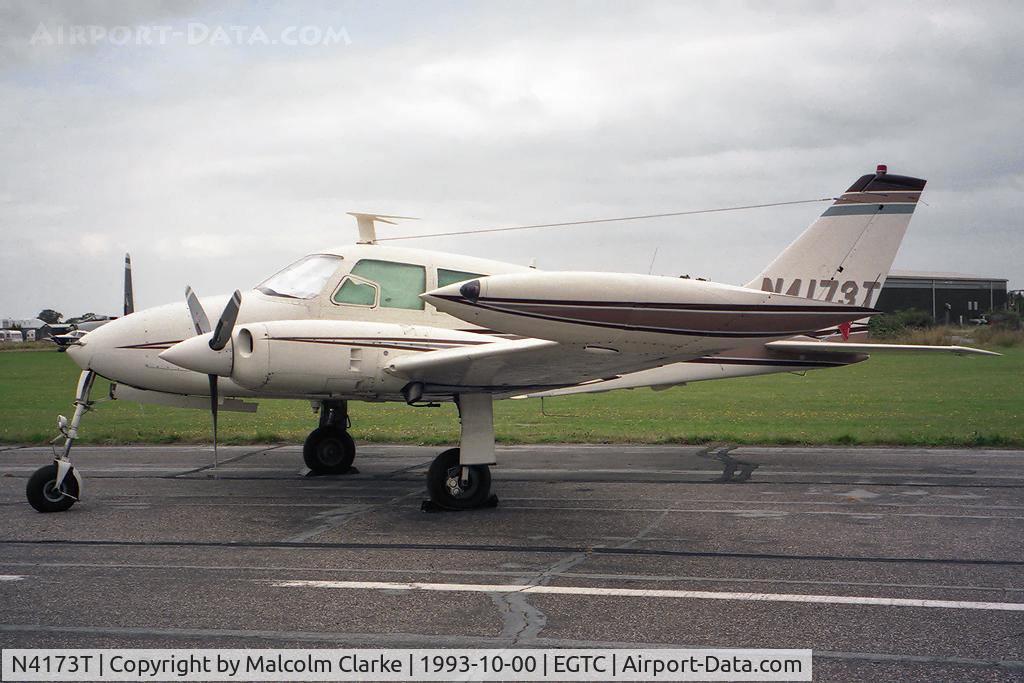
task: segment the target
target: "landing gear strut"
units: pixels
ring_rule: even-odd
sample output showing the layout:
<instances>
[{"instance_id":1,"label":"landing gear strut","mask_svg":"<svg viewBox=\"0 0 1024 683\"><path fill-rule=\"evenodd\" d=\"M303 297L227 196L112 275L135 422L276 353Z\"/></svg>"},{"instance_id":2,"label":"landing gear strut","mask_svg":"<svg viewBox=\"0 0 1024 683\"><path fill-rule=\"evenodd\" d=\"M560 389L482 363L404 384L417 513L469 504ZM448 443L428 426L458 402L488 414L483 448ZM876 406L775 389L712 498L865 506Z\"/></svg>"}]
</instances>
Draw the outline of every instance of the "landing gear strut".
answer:
<instances>
[{"instance_id":1,"label":"landing gear strut","mask_svg":"<svg viewBox=\"0 0 1024 683\"><path fill-rule=\"evenodd\" d=\"M320 407L320 426L311 432L304 443L303 456L305 464L313 474L320 475L345 473L351 469L356 450L354 441L347 431L349 424L346 401L322 401Z\"/></svg>"},{"instance_id":2,"label":"landing gear strut","mask_svg":"<svg viewBox=\"0 0 1024 683\"><path fill-rule=\"evenodd\" d=\"M464 510L483 507L493 507L497 505L497 497L491 494L491 475L489 465L495 463L493 416L493 401L491 396L486 394L463 394L456 397L461 423L460 447L447 450L438 455L429 467L427 475L427 488L430 495L430 507L425 502L423 510L440 508L450 510Z\"/></svg>"},{"instance_id":3,"label":"landing gear strut","mask_svg":"<svg viewBox=\"0 0 1024 683\"><path fill-rule=\"evenodd\" d=\"M79 500L82 487L81 477L70 461L69 456L74 442L77 438L79 424L85 412L91 408L90 392L96 375L90 369L81 373L76 393L75 410L70 424L65 416L58 416L58 426L61 432L57 439L64 437L63 453L55 455L54 462L39 469L29 478L26 488L26 496L31 506L39 512L60 512L68 509Z\"/></svg>"}]
</instances>

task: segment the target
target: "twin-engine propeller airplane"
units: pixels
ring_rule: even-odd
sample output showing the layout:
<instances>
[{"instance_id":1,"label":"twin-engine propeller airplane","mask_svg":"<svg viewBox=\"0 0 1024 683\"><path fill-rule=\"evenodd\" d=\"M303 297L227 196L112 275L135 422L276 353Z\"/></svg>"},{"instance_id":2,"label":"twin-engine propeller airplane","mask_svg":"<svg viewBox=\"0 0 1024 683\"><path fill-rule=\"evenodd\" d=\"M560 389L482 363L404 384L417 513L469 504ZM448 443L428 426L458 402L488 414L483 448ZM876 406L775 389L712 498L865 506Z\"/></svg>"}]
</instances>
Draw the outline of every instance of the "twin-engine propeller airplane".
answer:
<instances>
[{"instance_id":1,"label":"twin-engine propeller airplane","mask_svg":"<svg viewBox=\"0 0 1024 683\"><path fill-rule=\"evenodd\" d=\"M111 398L212 410L215 445L218 410L254 411L253 397L302 399L319 405L319 422L302 447L305 464L316 474L342 473L350 468L357 448L348 432L347 401L401 401L413 406L454 400L462 422L459 446L440 453L429 468L426 485L434 503L448 509L468 509L486 504L491 497L490 466L495 464L493 401L523 395L559 395L646 386L658 388L704 380L846 366L868 359L867 352L900 350L989 353L964 347L872 345L851 339L852 324L876 312L873 307L926 181L887 173L883 166L859 179L758 276L742 287L698 280L634 274L589 272L544 272L513 264L423 250L376 245L374 222L397 217L357 213L360 243L307 255L243 295L200 299L188 288L184 302L133 312L71 342L67 352L82 369L72 419L59 418L64 450L29 479L28 500L39 512L64 511L81 497L81 477L68 459L97 374L112 380ZM207 311L221 311L213 325Z\"/></svg>"}]
</instances>

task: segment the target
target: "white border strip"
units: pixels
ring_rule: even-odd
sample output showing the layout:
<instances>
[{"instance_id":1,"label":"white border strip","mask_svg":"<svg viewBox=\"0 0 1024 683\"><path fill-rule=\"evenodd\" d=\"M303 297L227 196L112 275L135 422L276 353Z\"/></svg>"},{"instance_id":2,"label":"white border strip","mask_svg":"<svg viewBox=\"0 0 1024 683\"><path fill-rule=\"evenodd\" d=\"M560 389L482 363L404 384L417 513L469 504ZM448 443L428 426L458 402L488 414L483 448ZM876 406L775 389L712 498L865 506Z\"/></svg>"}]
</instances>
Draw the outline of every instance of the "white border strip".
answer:
<instances>
[{"instance_id":1,"label":"white border strip","mask_svg":"<svg viewBox=\"0 0 1024 683\"><path fill-rule=\"evenodd\" d=\"M336 589L503 593L574 595L648 598L729 600L756 602L778 602L861 605L1002 611L1024 611L1024 604L1018 603L986 602L830 595L724 592L684 590L608 588L598 587L532 585L514 584L469 584L402 582L289 580L269 582L272 586L282 588L313 588Z\"/></svg>"}]
</instances>

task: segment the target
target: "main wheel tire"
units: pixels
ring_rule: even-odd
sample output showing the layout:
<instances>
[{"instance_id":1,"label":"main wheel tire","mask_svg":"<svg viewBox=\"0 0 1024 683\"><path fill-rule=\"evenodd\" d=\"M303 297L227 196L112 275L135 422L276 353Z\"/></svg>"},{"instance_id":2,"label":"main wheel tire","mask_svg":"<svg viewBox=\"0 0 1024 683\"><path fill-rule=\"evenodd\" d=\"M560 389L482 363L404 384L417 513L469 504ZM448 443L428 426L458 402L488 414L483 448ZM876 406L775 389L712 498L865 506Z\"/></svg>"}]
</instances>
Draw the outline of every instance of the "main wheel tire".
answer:
<instances>
[{"instance_id":1,"label":"main wheel tire","mask_svg":"<svg viewBox=\"0 0 1024 683\"><path fill-rule=\"evenodd\" d=\"M442 507L460 510L480 507L490 499L491 475L488 465L469 465L468 485L463 486L460 480L460 448L453 448L443 452L436 457L428 469L427 478L427 487L432 501Z\"/></svg>"},{"instance_id":2,"label":"main wheel tire","mask_svg":"<svg viewBox=\"0 0 1024 683\"><path fill-rule=\"evenodd\" d=\"M65 478L60 490L56 489L57 467L54 463L38 469L28 480L26 491L28 501L33 508L42 513L59 512L67 510L76 502L80 492L77 478L70 471Z\"/></svg>"},{"instance_id":3,"label":"main wheel tire","mask_svg":"<svg viewBox=\"0 0 1024 683\"><path fill-rule=\"evenodd\" d=\"M347 472L351 468L355 455L355 445L354 441L347 431L338 427L324 426L316 429L307 437L303 449L303 455L306 466L315 474L339 474Z\"/></svg>"}]
</instances>

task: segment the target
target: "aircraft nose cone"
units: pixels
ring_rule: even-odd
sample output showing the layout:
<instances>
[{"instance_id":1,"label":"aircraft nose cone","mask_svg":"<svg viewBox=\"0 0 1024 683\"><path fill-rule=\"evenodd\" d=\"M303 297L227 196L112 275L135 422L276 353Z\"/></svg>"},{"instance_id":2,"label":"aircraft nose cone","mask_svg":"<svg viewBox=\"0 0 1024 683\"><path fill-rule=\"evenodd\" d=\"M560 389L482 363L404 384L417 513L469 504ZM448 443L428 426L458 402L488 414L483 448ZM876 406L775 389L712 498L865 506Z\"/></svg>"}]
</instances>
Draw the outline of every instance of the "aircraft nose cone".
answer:
<instances>
[{"instance_id":1,"label":"aircraft nose cone","mask_svg":"<svg viewBox=\"0 0 1024 683\"><path fill-rule=\"evenodd\" d=\"M475 279L467 282L451 284L431 291L420 296L426 301L430 303L440 310L447 310L455 305L475 304L480 297L484 285L480 279Z\"/></svg>"},{"instance_id":2,"label":"aircraft nose cone","mask_svg":"<svg viewBox=\"0 0 1024 683\"><path fill-rule=\"evenodd\" d=\"M210 348L211 332L184 340L159 354L161 359L185 369L210 375L230 376L233 365L232 343L229 343L224 349L217 351Z\"/></svg>"},{"instance_id":3,"label":"aircraft nose cone","mask_svg":"<svg viewBox=\"0 0 1024 683\"><path fill-rule=\"evenodd\" d=\"M122 318L108 322L88 332L67 347L66 353L83 370L92 369L102 373L109 370L107 359L122 345L131 338L132 326Z\"/></svg>"},{"instance_id":4,"label":"aircraft nose cone","mask_svg":"<svg viewBox=\"0 0 1024 683\"><path fill-rule=\"evenodd\" d=\"M81 369L85 370L89 368L89 364L92 357L92 352L83 339L75 342L66 349L67 354Z\"/></svg>"},{"instance_id":5,"label":"aircraft nose cone","mask_svg":"<svg viewBox=\"0 0 1024 683\"><path fill-rule=\"evenodd\" d=\"M463 297L472 303L476 303L479 298L480 294L481 285L479 280L473 280L464 284L460 287L459 292Z\"/></svg>"}]
</instances>

